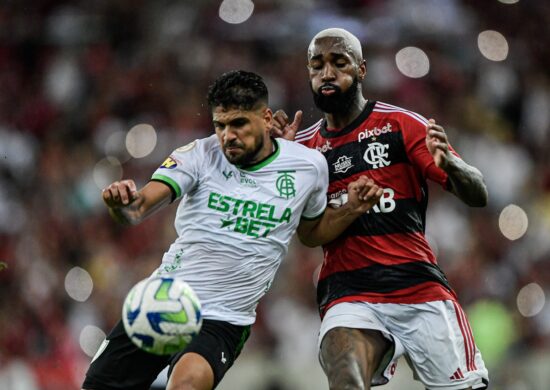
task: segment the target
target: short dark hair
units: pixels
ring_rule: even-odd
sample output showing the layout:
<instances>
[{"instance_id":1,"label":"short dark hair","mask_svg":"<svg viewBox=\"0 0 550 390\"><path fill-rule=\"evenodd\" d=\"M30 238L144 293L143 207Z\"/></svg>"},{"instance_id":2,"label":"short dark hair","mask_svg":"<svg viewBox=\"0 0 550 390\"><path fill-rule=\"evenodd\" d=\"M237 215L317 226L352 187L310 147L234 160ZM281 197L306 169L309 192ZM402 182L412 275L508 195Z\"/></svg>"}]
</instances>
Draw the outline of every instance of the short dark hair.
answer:
<instances>
[{"instance_id":1,"label":"short dark hair","mask_svg":"<svg viewBox=\"0 0 550 390\"><path fill-rule=\"evenodd\" d=\"M247 110L252 110L260 103L268 104L268 90L262 78L258 75L254 73L241 70L226 72L219 77L215 81L209 88L207 96L208 105L211 110L219 106L226 108L232 107Z\"/></svg>"}]
</instances>

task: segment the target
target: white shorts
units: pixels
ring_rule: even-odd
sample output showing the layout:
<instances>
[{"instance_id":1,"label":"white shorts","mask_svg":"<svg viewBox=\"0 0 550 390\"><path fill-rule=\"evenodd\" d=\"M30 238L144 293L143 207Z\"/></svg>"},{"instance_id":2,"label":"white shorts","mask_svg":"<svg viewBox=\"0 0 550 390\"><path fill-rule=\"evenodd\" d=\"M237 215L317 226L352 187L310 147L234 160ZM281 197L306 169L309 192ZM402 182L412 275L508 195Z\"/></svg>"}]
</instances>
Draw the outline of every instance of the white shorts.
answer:
<instances>
[{"instance_id":1,"label":"white shorts","mask_svg":"<svg viewBox=\"0 0 550 390\"><path fill-rule=\"evenodd\" d=\"M474 342L471 330L465 314L459 304L451 300L429 302L418 304L377 304L365 302L346 302L337 304L329 309L322 320L318 342L319 348L324 337L329 330L338 327L378 330L394 344L393 356L387 356L376 371L371 384L375 386L387 383L395 372L397 360L401 355L405 355L414 373L414 377L429 389L459 390L469 387L473 389L486 389L488 384L488 374L480 353Z\"/></svg>"}]
</instances>

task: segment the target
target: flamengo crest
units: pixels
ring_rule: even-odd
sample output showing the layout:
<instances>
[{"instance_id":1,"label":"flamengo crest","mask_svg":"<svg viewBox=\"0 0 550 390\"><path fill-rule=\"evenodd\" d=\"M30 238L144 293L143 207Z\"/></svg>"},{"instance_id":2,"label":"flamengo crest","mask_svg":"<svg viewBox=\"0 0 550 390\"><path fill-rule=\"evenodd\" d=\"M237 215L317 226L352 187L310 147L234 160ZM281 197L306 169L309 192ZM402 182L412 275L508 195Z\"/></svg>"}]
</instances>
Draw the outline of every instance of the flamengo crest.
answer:
<instances>
[{"instance_id":1,"label":"flamengo crest","mask_svg":"<svg viewBox=\"0 0 550 390\"><path fill-rule=\"evenodd\" d=\"M363 156L364 160L368 163L371 164L374 169L389 166L391 162L387 160L388 156L387 149L389 149L389 144L383 144L378 142L374 142L369 144Z\"/></svg>"}]
</instances>

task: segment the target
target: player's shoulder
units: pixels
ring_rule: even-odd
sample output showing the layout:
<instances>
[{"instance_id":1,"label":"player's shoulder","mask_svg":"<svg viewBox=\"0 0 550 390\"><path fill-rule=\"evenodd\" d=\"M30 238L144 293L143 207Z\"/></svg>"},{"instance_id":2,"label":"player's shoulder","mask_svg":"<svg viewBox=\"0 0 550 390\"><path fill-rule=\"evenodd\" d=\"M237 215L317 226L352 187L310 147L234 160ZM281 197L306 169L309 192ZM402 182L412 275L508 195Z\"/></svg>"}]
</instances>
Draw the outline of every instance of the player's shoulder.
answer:
<instances>
[{"instance_id":1,"label":"player's shoulder","mask_svg":"<svg viewBox=\"0 0 550 390\"><path fill-rule=\"evenodd\" d=\"M201 154L207 154L213 151L215 151L218 146L217 136L213 135L208 137L194 140L184 145L179 147L173 151L174 155L188 154L190 152Z\"/></svg>"},{"instance_id":2,"label":"player's shoulder","mask_svg":"<svg viewBox=\"0 0 550 390\"><path fill-rule=\"evenodd\" d=\"M378 101L374 104L373 112L374 114L391 118L399 122L401 122L420 125L424 127L428 124L428 120L420 114L410 110L394 105Z\"/></svg>"},{"instance_id":3,"label":"player's shoulder","mask_svg":"<svg viewBox=\"0 0 550 390\"><path fill-rule=\"evenodd\" d=\"M278 145L281 149L281 153L290 157L295 160L299 160L308 161L315 165L322 164L326 164L326 159L320 152L315 149L310 148L299 143L300 142L285 140L287 139L277 138Z\"/></svg>"},{"instance_id":4,"label":"player's shoulder","mask_svg":"<svg viewBox=\"0 0 550 390\"><path fill-rule=\"evenodd\" d=\"M316 122L312 125L296 132L295 141L300 143L305 142L310 139L314 137L319 131L322 126L324 119L322 118Z\"/></svg>"}]
</instances>

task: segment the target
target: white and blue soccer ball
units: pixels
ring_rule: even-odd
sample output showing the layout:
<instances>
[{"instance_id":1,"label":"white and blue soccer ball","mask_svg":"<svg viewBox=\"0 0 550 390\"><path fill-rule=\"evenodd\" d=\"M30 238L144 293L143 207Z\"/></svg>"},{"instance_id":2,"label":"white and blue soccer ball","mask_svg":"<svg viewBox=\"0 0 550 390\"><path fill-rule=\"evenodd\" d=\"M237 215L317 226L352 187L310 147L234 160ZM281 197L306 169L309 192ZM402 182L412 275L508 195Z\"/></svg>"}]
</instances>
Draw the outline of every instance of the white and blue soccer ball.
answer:
<instances>
[{"instance_id":1,"label":"white and blue soccer ball","mask_svg":"<svg viewBox=\"0 0 550 390\"><path fill-rule=\"evenodd\" d=\"M194 291L186 282L169 277L154 276L138 282L129 292L124 301L122 312L122 317L125 331L134 344L145 351L158 355L167 355L175 353L185 348L199 331L202 325L201 308L200 302Z\"/></svg>"}]
</instances>

